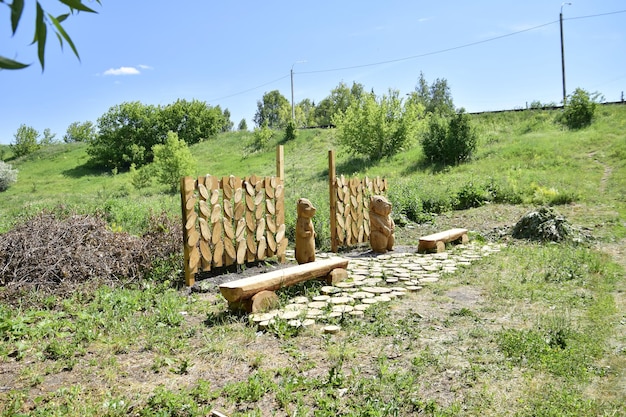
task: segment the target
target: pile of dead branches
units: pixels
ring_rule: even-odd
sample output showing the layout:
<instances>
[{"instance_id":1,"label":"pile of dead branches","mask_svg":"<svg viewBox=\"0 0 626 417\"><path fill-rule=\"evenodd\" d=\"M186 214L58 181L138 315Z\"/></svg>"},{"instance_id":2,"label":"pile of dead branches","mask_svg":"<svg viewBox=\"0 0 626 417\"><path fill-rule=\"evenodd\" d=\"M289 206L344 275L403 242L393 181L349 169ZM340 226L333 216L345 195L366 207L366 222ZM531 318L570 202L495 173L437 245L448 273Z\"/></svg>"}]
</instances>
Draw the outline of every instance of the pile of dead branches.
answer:
<instances>
[{"instance_id":1,"label":"pile of dead branches","mask_svg":"<svg viewBox=\"0 0 626 417\"><path fill-rule=\"evenodd\" d=\"M0 236L0 286L22 288L26 287L47 292L55 292L53 288L91 281L116 285L124 285L144 277L156 259L168 257L180 252L182 245L180 226L175 224L164 215L150 217L150 231L141 237L122 232L112 232L102 217L95 215L60 215L44 212Z\"/></svg>"}]
</instances>

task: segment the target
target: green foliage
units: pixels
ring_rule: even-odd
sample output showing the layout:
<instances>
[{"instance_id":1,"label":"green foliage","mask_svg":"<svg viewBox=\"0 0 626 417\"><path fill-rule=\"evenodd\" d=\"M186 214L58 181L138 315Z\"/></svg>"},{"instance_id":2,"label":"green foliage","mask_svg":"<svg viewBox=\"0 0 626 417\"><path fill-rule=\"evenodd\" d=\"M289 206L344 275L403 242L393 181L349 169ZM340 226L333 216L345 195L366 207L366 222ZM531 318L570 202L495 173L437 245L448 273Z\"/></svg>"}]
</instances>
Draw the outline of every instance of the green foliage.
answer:
<instances>
[{"instance_id":1,"label":"green foliage","mask_svg":"<svg viewBox=\"0 0 626 417\"><path fill-rule=\"evenodd\" d=\"M298 130L297 132L296 122L292 120L290 120L287 124L286 128L285 129L285 133L284 142L288 141L295 140L297 136Z\"/></svg>"},{"instance_id":2,"label":"green foliage","mask_svg":"<svg viewBox=\"0 0 626 417\"><path fill-rule=\"evenodd\" d=\"M246 118L242 118L238 125L238 129L236 130L243 131L247 131L248 129L247 123L245 119Z\"/></svg>"},{"instance_id":3,"label":"green foliage","mask_svg":"<svg viewBox=\"0 0 626 417\"><path fill-rule=\"evenodd\" d=\"M261 127L265 124L272 129L279 129L285 127L291 116L291 107L289 102L277 89L264 94L262 100L257 101L257 110L254 117L254 121L257 127Z\"/></svg>"},{"instance_id":4,"label":"green foliage","mask_svg":"<svg viewBox=\"0 0 626 417\"><path fill-rule=\"evenodd\" d=\"M410 103L406 104L399 98L399 92L390 90L389 95L384 95L379 99L372 93L363 95L361 100L353 102L344 113L337 113L332 119L337 128L339 143L355 154L364 156L372 160L376 160L396 154L409 145L417 130L423 114L423 107L414 105Z\"/></svg>"},{"instance_id":5,"label":"green foliage","mask_svg":"<svg viewBox=\"0 0 626 417\"><path fill-rule=\"evenodd\" d=\"M561 122L570 129L579 129L591 125L597 105L594 98L592 98L588 92L581 88L577 88L572 95L569 96L563 113L561 117Z\"/></svg>"},{"instance_id":6,"label":"green foliage","mask_svg":"<svg viewBox=\"0 0 626 417\"><path fill-rule=\"evenodd\" d=\"M260 127L254 129L253 136L252 144L251 145L254 150L260 150L266 148L274 134L274 131L269 127L267 123L263 123Z\"/></svg>"},{"instance_id":7,"label":"green foliage","mask_svg":"<svg viewBox=\"0 0 626 417\"><path fill-rule=\"evenodd\" d=\"M42 136L39 143L43 146L51 145L57 142L55 139L56 135L56 134L51 132L50 128L45 128Z\"/></svg>"},{"instance_id":8,"label":"green foliage","mask_svg":"<svg viewBox=\"0 0 626 417\"><path fill-rule=\"evenodd\" d=\"M87 151L91 158L91 162L95 165L107 168L126 168L133 164L141 166L151 161L151 151L153 146L161 142L161 138L156 133L154 128L157 124L157 108L150 105L145 105L136 100L135 102L126 102L112 107L98 119L98 135L91 140Z\"/></svg>"},{"instance_id":9,"label":"green foliage","mask_svg":"<svg viewBox=\"0 0 626 417\"><path fill-rule=\"evenodd\" d=\"M461 111L454 115L449 117L441 117L435 116L431 118L428 130L424 135L422 139L422 147L426 158L431 162L447 165L455 165L469 160L476 149L477 143L477 134L470 124L470 116Z\"/></svg>"},{"instance_id":10,"label":"green foliage","mask_svg":"<svg viewBox=\"0 0 626 417\"><path fill-rule=\"evenodd\" d=\"M18 170L13 169L11 165L4 162L0 160L0 192L7 190L11 185L17 181Z\"/></svg>"},{"instance_id":11,"label":"green foliage","mask_svg":"<svg viewBox=\"0 0 626 417\"><path fill-rule=\"evenodd\" d=\"M147 188L151 186L156 173L155 166L154 164L145 165L139 169L135 168L135 164L131 164L129 171L130 176L132 185L137 189L142 189Z\"/></svg>"},{"instance_id":12,"label":"green foliage","mask_svg":"<svg viewBox=\"0 0 626 417\"><path fill-rule=\"evenodd\" d=\"M69 125L64 136L63 137L63 141L66 143L81 142L88 143L95 139L96 133L96 128L90 120L85 122L74 122Z\"/></svg>"},{"instance_id":13,"label":"green foliage","mask_svg":"<svg viewBox=\"0 0 626 417\"><path fill-rule=\"evenodd\" d=\"M190 145L202 142L214 137L220 132L230 130L230 117L227 109L224 113L219 106L212 107L205 102L197 100L188 101L179 99L175 102L166 106L157 108L157 121L153 129L157 129L157 135L165 138L168 132L172 132L177 133L180 138Z\"/></svg>"},{"instance_id":14,"label":"green foliage","mask_svg":"<svg viewBox=\"0 0 626 417\"><path fill-rule=\"evenodd\" d=\"M193 174L196 164L192 154L184 140L178 138L177 134L169 131L165 144L161 145L156 145L153 147L155 171L160 183L169 187L170 191L177 191L181 177Z\"/></svg>"},{"instance_id":15,"label":"green foliage","mask_svg":"<svg viewBox=\"0 0 626 417\"><path fill-rule=\"evenodd\" d=\"M24 156L30 154L34 152L40 148L38 141L39 136L39 132L32 127L22 124L14 135L14 143L10 144L16 157Z\"/></svg>"},{"instance_id":16,"label":"green foliage","mask_svg":"<svg viewBox=\"0 0 626 417\"><path fill-rule=\"evenodd\" d=\"M461 210L470 208L479 207L483 205L490 200L490 196L485 189L472 181L470 181L462 186L460 190L458 191L455 208Z\"/></svg>"},{"instance_id":17,"label":"green foliage","mask_svg":"<svg viewBox=\"0 0 626 417\"><path fill-rule=\"evenodd\" d=\"M48 28L52 28L62 49L65 41L69 45L76 57L80 60L79 54L71 38L65 30L61 23L65 21L75 11L79 11L91 13L96 13L96 11L90 8L81 0L59 0L60 3L68 9L67 13L55 16L43 9L39 1L36 2L35 28L35 34L32 44L37 44L38 58L43 72L45 63L45 50L47 38ZM12 35L15 35L21 19L24 8L24 0L13 0L10 4L5 2L5 0L1 0L0 3L6 3L11 10L11 27ZM0 69L5 69L14 70L26 68L30 65L19 62L0 55ZM99 5L101 0L96 0Z\"/></svg>"},{"instance_id":18,"label":"green foliage","mask_svg":"<svg viewBox=\"0 0 626 417\"><path fill-rule=\"evenodd\" d=\"M420 73L418 84L415 88L415 92L411 94L410 100L411 100L424 106L426 113L428 113L440 116L448 116L454 114L455 110L450 90L446 79L436 79L429 87L423 73Z\"/></svg>"},{"instance_id":19,"label":"green foliage","mask_svg":"<svg viewBox=\"0 0 626 417\"><path fill-rule=\"evenodd\" d=\"M140 102L126 102L110 108L108 112L98 119L98 134L90 140L88 152L94 165L109 168L128 168L132 164L140 167L152 161L154 145L165 143L168 132L174 132L189 145L201 142L213 137L222 130L227 122L220 108L208 106L205 102L197 101L178 100L174 103L163 107L159 106L145 105Z\"/></svg>"},{"instance_id":20,"label":"green foliage","mask_svg":"<svg viewBox=\"0 0 626 417\"><path fill-rule=\"evenodd\" d=\"M355 82L350 89L343 81L337 87L332 90L330 95L322 100L315 108L314 115L315 124L318 126L330 126L333 122L333 118L345 113L349 106L355 102L360 101L364 94L364 85Z\"/></svg>"},{"instance_id":21,"label":"green foliage","mask_svg":"<svg viewBox=\"0 0 626 417\"><path fill-rule=\"evenodd\" d=\"M222 133L230 131L233 129L234 123L230 120L231 115L230 111L228 109L224 109L223 113L222 114L223 120L222 127L220 131ZM217 106L218 111L219 110L219 106Z\"/></svg>"}]
</instances>

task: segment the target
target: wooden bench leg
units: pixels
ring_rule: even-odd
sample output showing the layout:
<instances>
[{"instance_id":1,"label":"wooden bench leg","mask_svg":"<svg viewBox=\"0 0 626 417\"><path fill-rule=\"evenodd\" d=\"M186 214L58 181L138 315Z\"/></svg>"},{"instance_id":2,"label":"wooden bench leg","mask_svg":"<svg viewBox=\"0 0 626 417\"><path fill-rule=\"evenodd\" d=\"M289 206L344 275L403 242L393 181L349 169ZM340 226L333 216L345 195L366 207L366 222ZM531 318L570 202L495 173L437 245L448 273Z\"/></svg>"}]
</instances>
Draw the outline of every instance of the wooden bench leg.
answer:
<instances>
[{"instance_id":1,"label":"wooden bench leg","mask_svg":"<svg viewBox=\"0 0 626 417\"><path fill-rule=\"evenodd\" d=\"M445 242L441 241L437 241L436 244L436 253L440 253L445 252Z\"/></svg>"},{"instance_id":2,"label":"wooden bench leg","mask_svg":"<svg viewBox=\"0 0 626 417\"><path fill-rule=\"evenodd\" d=\"M278 306L279 302L278 297L274 291L263 290L256 294L250 299L251 301L250 312L254 313L266 311L270 310Z\"/></svg>"},{"instance_id":3,"label":"wooden bench leg","mask_svg":"<svg viewBox=\"0 0 626 417\"><path fill-rule=\"evenodd\" d=\"M254 313L268 311L278 306L279 302L278 295L273 291L265 290L257 293L253 296L251 298L238 301L230 302L228 304L230 310L243 310L249 313Z\"/></svg>"}]
</instances>

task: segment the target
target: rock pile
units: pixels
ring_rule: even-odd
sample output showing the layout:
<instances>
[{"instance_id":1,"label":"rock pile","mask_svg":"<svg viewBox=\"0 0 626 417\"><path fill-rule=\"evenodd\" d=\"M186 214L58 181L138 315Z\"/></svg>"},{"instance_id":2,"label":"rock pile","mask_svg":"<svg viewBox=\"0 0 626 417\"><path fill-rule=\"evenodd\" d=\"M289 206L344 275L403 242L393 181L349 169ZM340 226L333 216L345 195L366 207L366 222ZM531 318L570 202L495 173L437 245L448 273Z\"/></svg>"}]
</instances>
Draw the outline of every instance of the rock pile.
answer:
<instances>
[{"instance_id":1,"label":"rock pile","mask_svg":"<svg viewBox=\"0 0 626 417\"><path fill-rule=\"evenodd\" d=\"M549 207L542 207L526 214L516 223L512 230L511 234L514 238L545 242L582 242L586 238L582 232L574 227L561 215Z\"/></svg>"}]
</instances>

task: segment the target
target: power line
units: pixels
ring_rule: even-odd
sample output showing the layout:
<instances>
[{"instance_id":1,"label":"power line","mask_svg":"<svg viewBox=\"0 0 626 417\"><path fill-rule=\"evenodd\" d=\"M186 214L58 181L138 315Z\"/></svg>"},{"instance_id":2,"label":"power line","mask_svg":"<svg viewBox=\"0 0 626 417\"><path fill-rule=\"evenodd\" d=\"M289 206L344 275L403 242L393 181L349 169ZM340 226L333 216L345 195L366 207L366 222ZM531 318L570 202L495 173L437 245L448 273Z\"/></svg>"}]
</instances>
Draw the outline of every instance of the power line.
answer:
<instances>
[{"instance_id":1,"label":"power line","mask_svg":"<svg viewBox=\"0 0 626 417\"><path fill-rule=\"evenodd\" d=\"M209 101L209 102L213 102L229 98L249 92L260 88L274 83L286 78L287 78L291 75L287 75L283 76L272 81L267 82L263 84L235 93L210 100Z\"/></svg>"},{"instance_id":2,"label":"power line","mask_svg":"<svg viewBox=\"0 0 626 417\"><path fill-rule=\"evenodd\" d=\"M618 10L620 11L616 11L598 14L582 16L576 17L566 18L563 20L576 20L604 16L618 14L622 13L626 13L626 10Z\"/></svg>"},{"instance_id":3,"label":"power line","mask_svg":"<svg viewBox=\"0 0 626 417\"><path fill-rule=\"evenodd\" d=\"M296 74L308 74L339 71L368 67L380 65L405 61L444 53L477 45L494 41L526 32L534 30L560 22L556 20L529 28L490 38L457 46L402 58L366 64L344 67L330 69L307 71L299 72ZM568 18L563 20L570 20L591 18L622 13L626 13L626 10L605 13Z\"/></svg>"},{"instance_id":4,"label":"power line","mask_svg":"<svg viewBox=\"0 0 626 417\"><path fill-rule=\"evenodd\" d=\"M507 34L483 40L457 46L407 57L384 61L366 64L337 68L321 70L299 72L298 74L307 74L329 72L340 71L344 70L361 68L393 63L425 57L465 48L476 45L489 42L508 37L521 33L533 30L559 22L557 20L530 28L525 29Z\"/></svg>"},{"instance_id":5,"label":"power line","mask_svg":"<svg viewBox=\"0 0 626 417\"><path fill-rule=\"evenodd\" d=\"M560 22L556 20L550 22L502 35L478 41L439 50L424 53L407 57L365 64L343 67L310 71L294 72L294 74L311 74L320 73L341 71L375 66L411 60L444 53L494 41L531 31ZM208 101L213 102L229 98L249 92L274 83L284 79L290 77L290 73L272 81L232 94L214 99ZM617 14L626 13L625 9L616 11L598 14L566 18L565 20L576 20L585 19Z\"/></svg>"}]
</instances>

